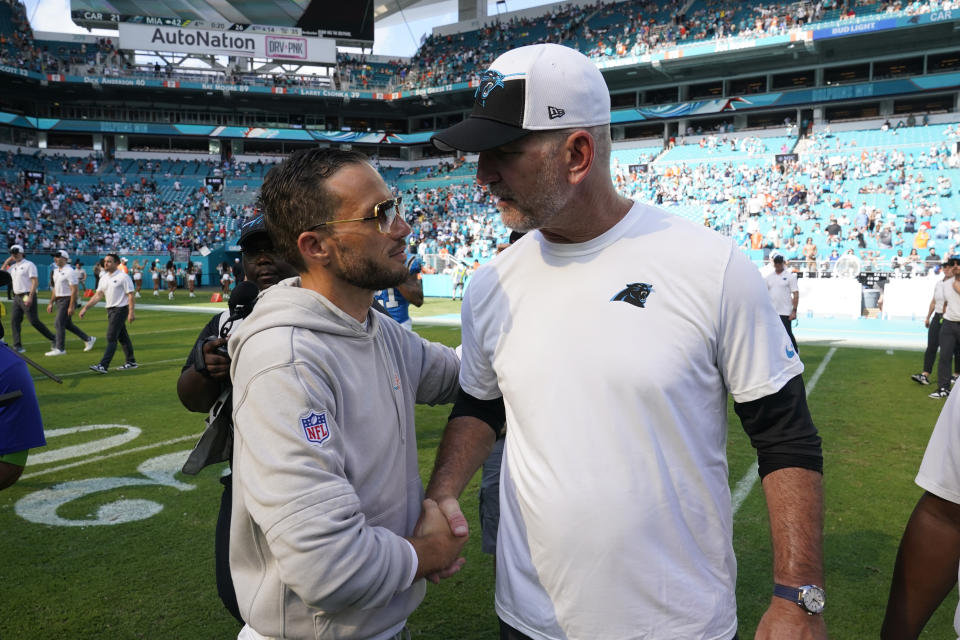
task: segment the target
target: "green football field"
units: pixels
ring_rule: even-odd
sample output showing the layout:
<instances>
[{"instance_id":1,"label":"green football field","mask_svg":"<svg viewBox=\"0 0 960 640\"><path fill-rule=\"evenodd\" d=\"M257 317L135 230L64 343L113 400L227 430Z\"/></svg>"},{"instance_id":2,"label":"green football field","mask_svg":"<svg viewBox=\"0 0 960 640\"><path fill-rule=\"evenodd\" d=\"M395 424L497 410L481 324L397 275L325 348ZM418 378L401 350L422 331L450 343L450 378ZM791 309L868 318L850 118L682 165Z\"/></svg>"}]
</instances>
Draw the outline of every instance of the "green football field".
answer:
<instances>
[{"instance_id":1,"label":"green football field","mask_svg":"<svg viewBox=\"0 0 960 640\"><path fill-rule=\"evenodd\" d=\"M99 375L87 370L100 356L106 324L103 308L98 306L80 324L100 340L92 353L83 353L80 340L68 334L66 357L43 358L49 344L28 325L23 328L28 354L63 377L63 385L35 377L49 445L33 452L20 482L0 495L0 640L114 638L210 639L235 637L238 627L216 598L213 568L213 532L219 501L221 468L208 468L195 477L180 475L179 468L202 429L202 416L182 409L174 389L182 362L208 315L140 309L130 330L140 369ZM825 443L827 619L832 639L878 638L898 541L920 491L912 481L942 404L908 378L919 369L921 354L914 352L802 346L810 408ZM735 516L735 545L739 562L738 598L741 639L751 638L772 589L769 536L764 501L752 467L756 457L731 408L729 445L730 484L740 503ZM467 565L459 575L428 589L425 602L408 621L414 637L433 640L496 638L492 558L479 552L479 535L473 535L465 551ZM420 407L417 413L421 470L426 481L449 407ZM951 638L955 592L927 626L924 638ZM459 328L420 328L423 336L452 345L459 343ZM461 502L474 530L478 531L475 479ZM455 311L454 303L429 301L420 315ZM149 295L140 302L167 304ZM112 366L123 362L119 349ZM40 314L52 329L52 317ZM9 314L3 321L9 336Z\"/></svg>"}]
</instances>

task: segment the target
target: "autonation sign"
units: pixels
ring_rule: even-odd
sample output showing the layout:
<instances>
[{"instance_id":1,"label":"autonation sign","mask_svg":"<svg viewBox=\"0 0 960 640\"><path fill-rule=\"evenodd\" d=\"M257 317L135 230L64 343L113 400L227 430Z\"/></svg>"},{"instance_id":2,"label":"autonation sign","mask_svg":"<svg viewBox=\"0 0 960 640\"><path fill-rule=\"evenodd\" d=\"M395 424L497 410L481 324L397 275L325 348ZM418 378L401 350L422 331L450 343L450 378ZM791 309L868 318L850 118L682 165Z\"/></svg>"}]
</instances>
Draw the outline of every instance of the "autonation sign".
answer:
<instances>
[{"instance_id":1,"label":"autonation sign","mask_svg":"<svg viewBox=\"0 0 960 640\"><path fill-rule=\"evenodd\" d=\"M261 33L211 30L194 28L183 28L166 26L119 23L120 48L128 50L178 52L304 61L309 62L336 63L336 41L331 39Z\"/></svg>"}]
</instances>

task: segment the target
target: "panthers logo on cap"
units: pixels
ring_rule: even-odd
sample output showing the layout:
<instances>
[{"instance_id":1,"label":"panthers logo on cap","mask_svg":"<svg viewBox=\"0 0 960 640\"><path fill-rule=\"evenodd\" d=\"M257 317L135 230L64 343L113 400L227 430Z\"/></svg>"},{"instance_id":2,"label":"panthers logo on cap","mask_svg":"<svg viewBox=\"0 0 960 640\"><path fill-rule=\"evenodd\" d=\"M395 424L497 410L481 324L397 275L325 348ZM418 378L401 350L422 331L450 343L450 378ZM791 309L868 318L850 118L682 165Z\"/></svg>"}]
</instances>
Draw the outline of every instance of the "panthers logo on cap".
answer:
<instances>
[{"instance_id":1,"label":"panthers logo on cap","mask_svg":"<svg viewBox=\"0 0 960 640\"><path fill-rule=\"evenodd\" d=\"M610 301L623 301L641 308L645 308L646 301L649 295L653 290L653 285L646 283L630 283L613 297Z\"/></svg>"},{"instance_id":2,"label":"panthers logo on cap","mask_svg":"<svg viewBox=\"0 0 960 640\"><path fill-rule=\"evenodd\" d=\"M263 222L263 216L262 214L243 223L240 228L244 229L259 224Z\"/></svg>"},{"instance_id":3,"label":"panthers logo on cap","mask_svg":"<svg viewBox=\"0 0 960 640\"><path fill-rule=\"evenodd\" d=\"M475 92L475 100L479 103L481 107L484 107L487 98L495 89L504 87L504 75L498 71L492 70L487 70L481 76L480 83Z\"/></svg>"}]
</instances>

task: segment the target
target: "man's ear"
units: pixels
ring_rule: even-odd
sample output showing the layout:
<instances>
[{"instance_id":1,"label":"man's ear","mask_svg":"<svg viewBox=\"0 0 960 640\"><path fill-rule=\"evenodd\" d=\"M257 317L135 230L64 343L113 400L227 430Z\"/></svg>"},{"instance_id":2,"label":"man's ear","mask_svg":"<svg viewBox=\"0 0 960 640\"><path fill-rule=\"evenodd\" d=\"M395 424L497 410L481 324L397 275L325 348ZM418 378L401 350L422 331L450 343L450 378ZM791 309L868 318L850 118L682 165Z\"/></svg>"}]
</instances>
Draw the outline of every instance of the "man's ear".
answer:
<instances>
[{"instance_id":1,"label":"man's ear","mask_svg":"<svg viewBox=\"0 0 960 640\"><path fill-rule=\"evenodd\" d=\"M326 266L330 263L330 253L334 244L331 236L325 232L307 231L300 234L297 241L297 245L303 259L307 266L313 265Z\"/></svg>"},{"instance_id":2,"label":"man's ear","mask_svg":"<svg viewBox=\"0 0 960 640\"><path fill-rule=\"evenodd\" d=\"M564 149L566 158L568 162L567 173L570 184L579 184L589 175L594 163L596 151L596 142L589 132L581 129L574 132L567 138Z\"/></svg>"}]
</instances>

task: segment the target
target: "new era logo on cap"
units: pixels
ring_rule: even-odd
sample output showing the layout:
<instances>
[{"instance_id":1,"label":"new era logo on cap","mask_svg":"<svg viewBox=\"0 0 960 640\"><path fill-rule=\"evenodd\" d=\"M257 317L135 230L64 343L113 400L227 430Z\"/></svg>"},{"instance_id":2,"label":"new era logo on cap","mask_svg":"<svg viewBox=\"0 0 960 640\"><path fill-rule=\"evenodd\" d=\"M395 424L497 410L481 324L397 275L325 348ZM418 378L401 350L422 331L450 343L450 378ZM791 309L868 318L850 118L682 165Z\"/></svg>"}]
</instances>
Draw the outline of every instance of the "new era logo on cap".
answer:
<instances>
[{"instance_id":1,"label":"new era logo on cap","mask_svg":"<svg viewBox=\"0 0 960 640\"><path fill-rule=\"evenodd\" d=\"M431 142L441 150L483 151L511 142L533 131L543 131L576 127L590 127L610 124L610 95L602 75L594 63L577 50L556 44L539 44L514 49L498 57L482 75L474 96L475 102L471 115L463 121L432 137Z\"/></svg>"}]
</instances>

